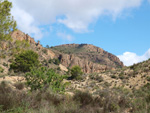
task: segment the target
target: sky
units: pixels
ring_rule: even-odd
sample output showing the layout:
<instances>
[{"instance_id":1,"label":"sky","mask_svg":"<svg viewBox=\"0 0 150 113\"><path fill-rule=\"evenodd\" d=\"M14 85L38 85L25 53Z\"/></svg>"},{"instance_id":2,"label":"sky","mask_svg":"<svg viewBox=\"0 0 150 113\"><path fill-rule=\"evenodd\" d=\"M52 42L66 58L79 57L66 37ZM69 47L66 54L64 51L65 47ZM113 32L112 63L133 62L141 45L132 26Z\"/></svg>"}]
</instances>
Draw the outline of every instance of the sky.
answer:
<instances>
[{"instance_id":1,"label":"sky","mask_svg":"<svg viewBox=\"0 0 150 113\"><path fill-rule=\"evenodd\" d=\"M8 0L13 3L13 7L11 12L17 22L18 28L22 31L28 34L36 40L40 40L41 44L44 46L48 45L53 46L64 44L72 43L83 44L83 43L92 44L105 50L119 57L122 62L127 66L129 66L135 63L141 62L150 58L150 43L149 45L150 39L150 0L31 0Z\"/></svg>"}]
</instances>

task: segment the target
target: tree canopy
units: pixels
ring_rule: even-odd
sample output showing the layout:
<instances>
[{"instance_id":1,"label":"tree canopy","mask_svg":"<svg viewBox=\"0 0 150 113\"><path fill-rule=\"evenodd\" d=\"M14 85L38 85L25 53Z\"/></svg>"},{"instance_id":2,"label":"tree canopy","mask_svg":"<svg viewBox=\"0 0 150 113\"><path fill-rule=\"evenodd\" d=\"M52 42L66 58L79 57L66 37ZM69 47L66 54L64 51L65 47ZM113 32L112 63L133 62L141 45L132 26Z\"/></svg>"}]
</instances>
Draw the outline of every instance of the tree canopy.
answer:
<instances>
[{"instance_id":1,"label":"tree canopy","mask_svg":"<svg viewBox=\"0 0 150 113\"><path fill-rule=\"evenodd\" d=\"M39 65L38 54L35 52L31 50L28 50L24 51L21 53L17 55L16 55L15 59L11 65L10 64L10 69L12 69L16 72L20 72L18 71L25 72L29 72L31 68L36 66L37 67Z\"/></svg>"},{"instance_id":2,"label":"tree canopy","mask_svg":"<svg viewBox=\"0 0 150 113\"><path fill-rule=\"evenodd\" d=\"M82 77L81 76L83 73L81 67L77 66L73 66L71 69L71 75L73 76L70 76L74 79L81 79Z\"/></svg>"},{"instance_id":3,"label":"tree canopy","mask_svg":"<svg viewBox=\"0 0 150 113\"><path fill-rule=\"evenodd\" d=\"M6 40L10 38L10 33L14 30L16 29L16 21L14 21L13 16L11 14L12 3L7 0L0 0L0 41L2 41Z\"/></svg>"}]
</instances>

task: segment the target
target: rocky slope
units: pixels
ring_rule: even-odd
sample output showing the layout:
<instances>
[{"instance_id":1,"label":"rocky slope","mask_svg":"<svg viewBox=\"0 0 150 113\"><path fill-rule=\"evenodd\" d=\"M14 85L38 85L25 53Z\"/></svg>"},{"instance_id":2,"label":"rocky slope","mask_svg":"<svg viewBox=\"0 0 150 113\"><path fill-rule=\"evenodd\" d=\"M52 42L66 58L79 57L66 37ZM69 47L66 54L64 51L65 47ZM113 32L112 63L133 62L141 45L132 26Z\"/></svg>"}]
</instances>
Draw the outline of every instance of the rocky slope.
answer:
<instances>
[{"instance_id":1,"label":"rocky slope","mask_svg":"<svg viewBox=\"0 0 150 113\"><path fill-rule=\"evenodd\" d=\"M13 40L5 42L1 42L0 51L0 57L5 57L5 58L0 60L1 63L0 64L1 67L5 68L6 72L8 72L8 70L7 66L6 69L2 64L4 63L8 64L8 67L9 67L10 62L9 61L12 57L12 56L16 54L20 51L24 49L29 49L33 50L39 54L40 61L45 61L43 60L49 61L49 59L59 59L61 64L61 66L63 66L67 68L70 68L75 65L79 65L82 68L83 72L88 73L99 72L103 72L107 70L111 70L119 67L123 67L123 63L115 56L110 53L107 52L102 49L92 45L84 44L69 44L58 46L51 48L45 48L39 43L41 42L35 42L35 40L27 34L24 33L19 30L15 30L11 35L12 39Z\"/></svg>"},{"instance_id":2,"label":"rocky slope","mask_svg":"<svg viewBox=\"0 0 150 113\"><path fill-rule=\"evenodd\" d=\"M55 53L54 53L50 50L43 47L42 46L40 43L41 42L35 42L35 40L29 36L30 35L24 33L19 30L14 31L11 35L12 39L10 40L1 42L0 51L0 68L1 66L4 70L4 73L8 73L9 71L9 66L11 63L12 59L13 59L15 54L17 54L23 50L29 50L29 49L34 51L38 53L39 55L39 59L41 62L45 60L53 59L55 57Z\"/></svg>"},{"instance_id":3,"label":"rocky slope","mask_svg":"<svg viewBox=\"0 0 150 113\"><path fill-rule=\"evenodd\" d=\"M81 91L87 90L94 94L97 94L98 91L107 88L105 89L119 88L123 88L128 90L131 91L139 89L145 85L148 84L150 84L150 59L148 60L140 63L129 67L125 67L120 69L107 71L103 73L92 73L85 76L83 80L79 81L70 81L70 87L68 87L68 92L72 92L73 88L74 89L83 90Z\"/></svg>"}]
</instances>

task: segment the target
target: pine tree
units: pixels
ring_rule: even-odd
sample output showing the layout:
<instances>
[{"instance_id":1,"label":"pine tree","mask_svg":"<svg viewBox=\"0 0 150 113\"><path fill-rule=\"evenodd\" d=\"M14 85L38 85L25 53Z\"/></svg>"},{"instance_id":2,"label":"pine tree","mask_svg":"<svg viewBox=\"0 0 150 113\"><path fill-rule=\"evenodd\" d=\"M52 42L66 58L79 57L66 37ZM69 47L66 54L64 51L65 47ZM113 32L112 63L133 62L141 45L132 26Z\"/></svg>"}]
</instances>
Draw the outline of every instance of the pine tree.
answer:
<instances>
[{"instance_id":1,"label":"pine tree","mask_svg":"<svg viewBox=\"0 0 150 113\"><path fill-rule=\"evenodd\" d=\"M12 3L7 0L0 0L0 42L3 41L10 39L10 33L16 29L16 21L14 21L13 16L12 17L10 10L11 12L12 4Z\"/></svg>"}]
</instances>

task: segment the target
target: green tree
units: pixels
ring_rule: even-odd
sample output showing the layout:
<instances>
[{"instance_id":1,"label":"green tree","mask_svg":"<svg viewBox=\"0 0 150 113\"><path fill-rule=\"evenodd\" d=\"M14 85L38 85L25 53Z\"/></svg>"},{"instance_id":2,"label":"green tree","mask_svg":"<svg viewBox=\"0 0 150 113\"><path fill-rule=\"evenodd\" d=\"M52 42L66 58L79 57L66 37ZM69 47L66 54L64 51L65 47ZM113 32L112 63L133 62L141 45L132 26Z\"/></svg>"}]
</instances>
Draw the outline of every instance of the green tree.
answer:
<instances>
[{"instance_id":1,"label":"green tree","mask_svg":"<svg viewBox=\"0 0 150 113\"><path fill-rule=\"evenodd\" d=\"M54 73L56 72L52 69L49 69L45 67L41 67L37 68L32 68L30 72L26 73L25 79L26 77L27 84L31 89L31 91L44 88L45 87L46 89L46 85L48 87L50 86L53 90L54 91L59 92L64 91L64 86L62 82L64 77L59 75L60 74Z\"/></svg>"},{"instance_id":2,"label":"green tree","mask_svg":"<svg viewBox=\"0 0 150 113\"><path fill-rule=\"evenodd\" d=\"M12 3L7 0L0 0L0 41L4 41L10 39L10 33L14 30L16 29L16 21L14 21L13 16L12 17L10 12L12 7Z\"/></svg>"},{"instance_id":3,"label":"green tree","mask_svg":"<svg viewBox=\"0 0 150 113\"><path fill-rule=\"evenodd\" d=\"M25 51L24 51L18 55L16 55L15 59L11 65L10 64L10 69L12 69L16 72L22 71L20 72L26 72L30 71L30 68L34 67L39 65L38 54L35 52L31 50L27 50Z\"/></svg>"},{"instance_id":4,"label":"green tree","mask_svg":"<svg viewBox=\"0 0 150 113\"><path fill-rule=\"evenodd\" d=\"M81 79L81 75L83 74L82 69L78 66L73 66L70 71L71 71L71 78L74 79Z\"/></svg>"}]
</instances>

